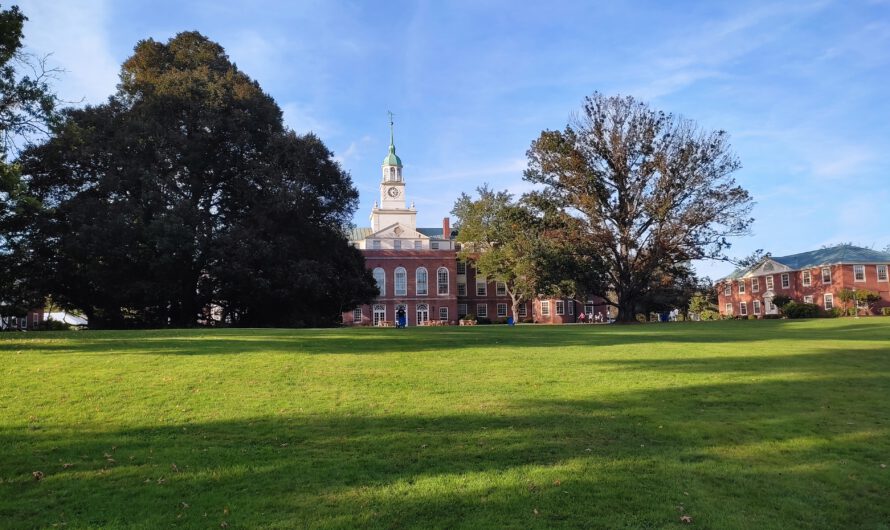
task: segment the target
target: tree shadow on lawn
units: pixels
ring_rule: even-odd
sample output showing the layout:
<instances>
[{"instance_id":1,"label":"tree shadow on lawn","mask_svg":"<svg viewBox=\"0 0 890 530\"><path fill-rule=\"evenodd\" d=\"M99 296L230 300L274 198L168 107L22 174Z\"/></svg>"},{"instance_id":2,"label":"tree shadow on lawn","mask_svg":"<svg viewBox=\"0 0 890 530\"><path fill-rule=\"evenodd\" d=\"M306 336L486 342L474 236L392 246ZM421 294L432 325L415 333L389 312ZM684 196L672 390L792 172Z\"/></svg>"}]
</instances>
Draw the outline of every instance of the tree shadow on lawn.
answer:
<instances>
[{"instance_id":1,"label":"tree shadow on lawn","mask_svg":"<svg viewBox=\"0 0 890 530\"><path fill-rule=\"evenodd\" d=\"M890 425L890 375L865 374L860 377L703 385L615 394L610 400L520 400L499 411L435 415L313 416L286 415L211 422L102 430L72 426L0 430L0 523L5 527L49 526L64 523L69 527L218 527L223 520L232 527L548 527L657 528L679 526L680 514L691 514L698 528L880 528L890 520L890 470L878 466L888 460ZM31 477L38 469L46 475L40 482Z\"/></svg>"},{"instance_id":2,"label":"tree shadow on lawn","mask_svg":"<svg viewBox=\"0 0 890 530\"><path fill-rule=\"evenodd\" d=\"M569 347L631 346L641 344L729 344L778 339L801 343L828 341L890 341L890 319L885 323L862 324L853 322L825 327L801 326L801 322L772 320L608 326L494 326L392 329L369 328L296 330L280 329L256 330L228 329L206 330L94 331L71 333L35 333L23 338L0 342L0 347L9 351L54 353L99 354L202 355L264 353L387 355L396 352L426 352L451 351L478 347L521 349Z\"/></svg>"}]
</instances>

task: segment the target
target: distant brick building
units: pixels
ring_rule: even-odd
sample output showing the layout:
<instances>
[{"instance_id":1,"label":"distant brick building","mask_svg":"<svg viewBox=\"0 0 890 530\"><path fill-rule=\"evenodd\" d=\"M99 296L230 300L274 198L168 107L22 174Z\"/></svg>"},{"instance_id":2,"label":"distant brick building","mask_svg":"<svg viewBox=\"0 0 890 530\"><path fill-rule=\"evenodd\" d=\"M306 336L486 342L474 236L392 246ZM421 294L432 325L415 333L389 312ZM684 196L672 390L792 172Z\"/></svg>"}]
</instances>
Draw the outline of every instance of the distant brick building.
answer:
<instances>
[{"instance_id":1,"label":"distant brick building","mask_svg":"<svg viewBox=\"0 0 890 530\"><path fill-rule=\"evenodd\" d=\"M384 325L395 321L397 312L401 309L405 312L408 325L423 325L433 321L455 323L465 315L473 315L478 319L504 321L511 316L511 302L503 283L478 276L471 262L462 262L456 257L459 248L448 218L443 219L442 227L424 228L416 226L416 210L413 204L407 206L402 161L396 154L392 135L389 150L383 162L379 202L375 202L370 217L370 227L354 228L350 234L351 243L361 250L381 292L372 304L357 307L342 314L344 325ZM607 315L607 307L599 298L592 298L585 305L573 300L541 299L520 304L519 320L543 323L575 323L581 311L592 314L595 310Z\"/></svg>"},{"instance_id":2,"label":"distant brick building","mask_svg":"<svg viewBox=\"0 0 890 530\"><path fill-rule=\"evenodd\" d=\"M876 308L890 306L890 281L887 276L890 265L890 253L847 245L833 247L786 256L765 258L750 268L738 270L716 283L719 310L722 315L742 316L778 314L778 308L772 303L774 296L785 295L797 302L814 303L827 310L842 306L837 294L843 289L868 290L876 292L882 297Z\"/></svg>"}]
</instances>

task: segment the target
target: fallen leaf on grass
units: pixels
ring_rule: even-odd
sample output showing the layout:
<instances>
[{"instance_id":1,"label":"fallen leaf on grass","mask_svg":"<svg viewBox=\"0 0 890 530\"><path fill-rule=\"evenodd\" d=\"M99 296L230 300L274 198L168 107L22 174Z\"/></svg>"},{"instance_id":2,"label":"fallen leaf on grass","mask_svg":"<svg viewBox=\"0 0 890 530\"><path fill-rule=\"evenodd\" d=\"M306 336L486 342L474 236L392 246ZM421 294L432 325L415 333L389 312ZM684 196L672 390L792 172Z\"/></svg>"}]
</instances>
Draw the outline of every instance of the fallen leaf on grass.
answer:
<instances>
[{"instance_id":1,"label":"fallen leaf on grass","mask_svg":"<svg viewBox=\"0 0 890 530\"><path fill-rule=\"evenodd\" d=\"M38 481L42 480L45 476L43 472L39 471L35 471L31 473L33 477L36 481Z\"/></svg>"},{"instance_id":2,"label":"fallen leaf on grass","mask_svg":"<svg viewBox=\"0 0 890 530\"><path fill-rule=\"evenodd\" d=\"M535 515L539 515L539 512L537 508L534 508L533 510L533 514Z\"/></svg>"},{"instance_id":3,"label":"fallen leaf on grass","mask_svg":"<svg viewBox=\"0 0 890 530\"><path fill-rule=\"evenodd\" d=\"M221 529L222 528L226 528L228 527L228 523L226 521L222 521L220 524Z\"/></svg>"},{"instance_id":4,"label":"fallen leaf on grass","mask_svg":"<svg viewBox=\"0 0 890 530\"><path fill-rule=\"evenodd\" d=\"M74 464L72 463L63 463L62 465L63 469L67 469L74 466Z\"/></svg>"},{"instance_id":5,"label":"fallen leaf on grass","mask_svg":"<svg viewBox=\"0 0 890 530\"><path fill-rule=\"evenodd\" d=\"M179 470L176 464L174 463L171 464L171 469L175 472L179 472Z\"/></svg>"},{"instance_id":6,"label":"fallen leaf on grass","mask_svg":"<svg viewBox=\"0 0 890 530\"><path fill-rule=\"evenodd\" d=\"M684 515L680 517L680 521L683 523L687 524L691 524L693 521L692 517L688 515Z\"/></svg>"}]
</instances>

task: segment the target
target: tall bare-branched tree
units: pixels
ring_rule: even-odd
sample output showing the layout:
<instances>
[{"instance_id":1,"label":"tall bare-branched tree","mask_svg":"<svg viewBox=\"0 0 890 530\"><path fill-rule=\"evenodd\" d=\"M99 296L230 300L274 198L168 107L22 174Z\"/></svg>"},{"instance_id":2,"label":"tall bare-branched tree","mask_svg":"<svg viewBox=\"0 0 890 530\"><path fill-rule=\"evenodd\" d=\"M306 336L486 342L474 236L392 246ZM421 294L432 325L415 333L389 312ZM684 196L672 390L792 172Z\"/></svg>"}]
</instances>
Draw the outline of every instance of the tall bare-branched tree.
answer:
<instances>
[{"instance_id":1,"label":"tall bare-branched tree","mask_svg":"<svg viewBox=\"0 0 890 530\"><path fill-rule=\"evenodd\" d=\"M565 217L574 237L584 241L584 253L606 264L604 281L590 286L592 293L614 299L620 321L632 321L637 307L651 288L654 276L676 265L699 259L724 258L730 237L746 234L750 223L751 199L747 191L737 185L732 175L741 165L731 149L726 131L704 131L692 121L653 109L631 97L609 97L596 93L585 99L583 111L572 119L564 131L544 131L528 151L529 166L525 173L525 180L543 185L543 190L536 193L538 202L548 202Z\"/></svg>"}]
</instances>

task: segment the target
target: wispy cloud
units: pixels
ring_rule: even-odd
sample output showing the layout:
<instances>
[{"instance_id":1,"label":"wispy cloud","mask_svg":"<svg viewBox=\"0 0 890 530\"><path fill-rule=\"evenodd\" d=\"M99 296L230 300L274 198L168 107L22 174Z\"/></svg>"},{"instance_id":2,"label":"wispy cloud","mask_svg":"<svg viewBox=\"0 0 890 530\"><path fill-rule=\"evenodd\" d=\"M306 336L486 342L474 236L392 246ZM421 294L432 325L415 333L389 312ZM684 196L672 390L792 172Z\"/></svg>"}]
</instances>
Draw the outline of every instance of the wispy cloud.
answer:
<instances>
[{"instance_id":1,"label":"wispy cloud","mask_svg":"<svg viewBox=\"0 0 890 530\"><path fill-rule=\"evenodd\" d=\"M49 64L63 69L56 90L62 99L75 103L101 103L114 92L118 81L120 60L114 57L107 29L109 22L109 12L107 2L100 0L85 0L81 2L37 1L23 3L22 10L29 19L24 30L26 47L32 52L40 56L50 54Z\"/></svg>"}]
</instances>

